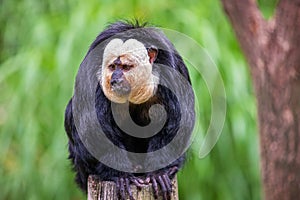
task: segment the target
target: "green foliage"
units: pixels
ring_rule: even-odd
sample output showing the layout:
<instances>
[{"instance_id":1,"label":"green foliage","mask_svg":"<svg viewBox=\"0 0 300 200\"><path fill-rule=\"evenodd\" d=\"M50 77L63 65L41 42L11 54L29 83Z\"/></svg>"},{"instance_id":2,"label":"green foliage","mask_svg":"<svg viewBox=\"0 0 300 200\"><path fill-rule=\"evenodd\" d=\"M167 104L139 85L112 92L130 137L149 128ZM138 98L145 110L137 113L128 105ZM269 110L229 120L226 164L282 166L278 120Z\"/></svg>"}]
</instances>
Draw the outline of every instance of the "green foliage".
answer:
<instances>
[{"instance_id":1,"label":"green foliage","mask_svg":"<svg viewBox=\"0 0 300 200\"><path fill-rule=\"evenodd\" d=\"M278 0L258 0L258 6L259 6L264 17L268 19L269 18L273 16L274 15L275 7L277 6L278 2Z\"/></svg>"},{"instance_id":2,"label":"green foliage","mask_svg":"<svg viewBox=\"0 0 300 200\"><path fill-rule=\"evenodd\" d=\"M67 139L63 126L63 117L66 104L72 94L76 72L90 44L96 36L108 23L120 19L139 18L159 26L176 30L193 38L206 49L217 65L223 77L227 95L227 117L222 134L216 146L208 156L200 161L197 156L198 144L194 144L195 151L190 151L187 164L179 176L180 199L198 200L203 199L223 200L260 199L261 187L259 175L259 166L258 137L256 125L256 107L249 72L232 30L218 2L206 0L200 1L139 1L135 0L121 1L74 1L2 0L0 10L0 166L0 199L82 199L86 198L75 186L67 151ZM204 80L190 69L194 87L199 99L200 131L204 133L209 125L210 117L210 98ZM267 8L262 4L262 9Z\"/></svg>"}]
</instances>

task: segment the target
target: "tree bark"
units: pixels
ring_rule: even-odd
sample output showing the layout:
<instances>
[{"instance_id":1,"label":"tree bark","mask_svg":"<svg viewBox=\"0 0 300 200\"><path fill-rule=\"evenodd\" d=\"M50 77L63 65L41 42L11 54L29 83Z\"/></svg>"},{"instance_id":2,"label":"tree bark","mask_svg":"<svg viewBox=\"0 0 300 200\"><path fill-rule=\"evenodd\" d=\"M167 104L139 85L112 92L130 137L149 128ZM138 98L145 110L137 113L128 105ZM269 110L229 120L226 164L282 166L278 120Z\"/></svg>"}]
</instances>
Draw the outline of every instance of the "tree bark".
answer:
<instances>
[{"instance_id":1,"label":"tree bark","mask_svg":"<svg viewBox=\"0 0 300 200\"><path fill-rule=\"evenodd\" d=\"M91 175L88 179L88 200L117 200L118 198L115 182L105 181L100 181L95 175ZM133 193L133 196L135 200L162 200L162 196L159 196L158 199L155 199L153 195L152 185L150 184L140 189L142 190L138 190L135 185L131 185L131 189ZM178 193L177 178L175 177L172 181L172 192L170 200L178 200ZM126 197L129 199L129 196Z\"/></svg>"},{"instance_id":2,"label":"tree bark","mask_svg":"<svg viewBox=\"0 0 300 200\"><path fill-rule=\"evenodd\" d=\"M300 0L280 0L277 6L275 14L270 20L266 20L262 17L255 0L222 0L224 9L230 20L242 49L249 64L257 99L259 127L262 177L265 199L270 200L290 200L299 199L300 195L300 85Z\"/></svg>"}]
</instances>

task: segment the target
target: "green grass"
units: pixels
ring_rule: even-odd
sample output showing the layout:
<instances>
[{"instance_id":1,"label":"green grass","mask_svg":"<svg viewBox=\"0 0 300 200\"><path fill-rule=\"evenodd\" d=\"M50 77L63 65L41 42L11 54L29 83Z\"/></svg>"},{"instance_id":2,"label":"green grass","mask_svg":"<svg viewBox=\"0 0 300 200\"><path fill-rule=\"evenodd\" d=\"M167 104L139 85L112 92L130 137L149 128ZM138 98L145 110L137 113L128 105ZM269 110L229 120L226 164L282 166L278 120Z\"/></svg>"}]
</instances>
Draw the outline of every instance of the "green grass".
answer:
<instances>
[{"instance_id":1,"label":"green grass","mask_svg":"<svg viewBox=\"0 0 300 200\"><path fill-rule=\"evenodd\" d=\"M226 120L222 134L216 146L206 158L200 160L197 156L199 147L194 143L194 151L190 151L187 164L179 175L179 184L180 199L197 200L201 199L222 200L261 199L261 188L259 166L258 134L256 124L256 106L248 68L229 24L218 1L195 1L191 0L166 2L162 1L101 1L92 0L86 1L74 1L2 0L0 10L0 192L0 199L85 199L74 183L70 164L67 158L67 138L63 126L63 117L66 104L72 94L75 77L79 66L90 44L101 30L110 22L120 19L139 18L161 27L173 29L191 37L204 47L217 65L223 78L227 95L227 107ZM194 87L199 100L199 131L204 133L208 127L210 119L210 99L204 80L190 69ZM262 3L261 7L269 12L269 8Z\"/></svg>"}]
</instances>

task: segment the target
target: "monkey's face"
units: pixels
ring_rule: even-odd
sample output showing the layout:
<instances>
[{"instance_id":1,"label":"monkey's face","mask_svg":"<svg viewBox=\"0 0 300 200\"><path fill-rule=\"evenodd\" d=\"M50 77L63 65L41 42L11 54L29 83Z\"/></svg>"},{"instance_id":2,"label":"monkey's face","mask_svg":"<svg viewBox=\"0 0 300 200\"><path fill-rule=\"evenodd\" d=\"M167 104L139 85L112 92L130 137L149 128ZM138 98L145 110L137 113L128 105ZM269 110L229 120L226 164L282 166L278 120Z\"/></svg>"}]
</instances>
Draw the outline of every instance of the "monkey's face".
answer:
<instances>
[{"instance_id":1,"label":"monkey's face","mask_svg":"<svg viewBox=\"0 0 300 200\"><path fill-rule=\"evenodd\" d=\"M142 43L134 39L130 39L124 42L120 39L112 39L107 45L104 51L103 56L102 68L97 79L100 81L102 89L108 99L116 103L124 103L128 101L136 104L140 104L146 101L153 96L158 82L158 78L152 74L152 66L157 54L157 49L153 47L146 49Z\"/></svg>"}]
</instances>

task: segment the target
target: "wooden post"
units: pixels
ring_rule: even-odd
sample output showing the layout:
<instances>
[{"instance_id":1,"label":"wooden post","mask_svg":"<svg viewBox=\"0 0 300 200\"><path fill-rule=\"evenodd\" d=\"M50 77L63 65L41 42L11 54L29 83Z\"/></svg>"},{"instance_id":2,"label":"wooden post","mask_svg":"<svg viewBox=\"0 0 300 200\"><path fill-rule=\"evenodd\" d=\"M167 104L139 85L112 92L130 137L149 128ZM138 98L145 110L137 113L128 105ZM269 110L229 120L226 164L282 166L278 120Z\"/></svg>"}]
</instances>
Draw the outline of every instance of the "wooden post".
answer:
<instances>
[{"instance_id":1,"label":"wooden post","mask_svg":"<svg viewBox=\"0 0 300 200\"><path fill-rule=\"evenodd\" d=\"M101 181L94 175L90 175L88 179L88 200L118 200L117 192L115 183L110 181ZM133 193L133 196L135 200L155 200L153 193L152 186L153 185L149 184L141 189L142 190L138 190L135 185L131 185L131 189ZM178 200L178 193L177 178L175 177L172 181L172 189L171 200ZM159 196L158 200L163 200L162 196ZM128 200L129 200L129 197L127 196Z\"/></svg>"}]
</instances>

